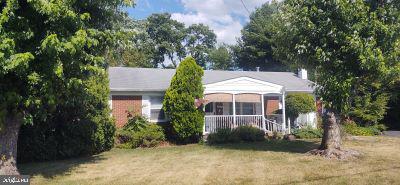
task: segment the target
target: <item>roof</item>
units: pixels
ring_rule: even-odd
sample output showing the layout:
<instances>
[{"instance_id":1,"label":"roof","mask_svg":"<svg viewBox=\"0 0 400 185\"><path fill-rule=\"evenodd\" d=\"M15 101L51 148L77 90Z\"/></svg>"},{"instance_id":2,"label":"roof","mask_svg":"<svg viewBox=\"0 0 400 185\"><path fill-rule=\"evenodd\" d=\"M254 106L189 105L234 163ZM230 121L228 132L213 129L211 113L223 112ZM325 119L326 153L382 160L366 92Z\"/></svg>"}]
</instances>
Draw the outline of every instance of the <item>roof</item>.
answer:
<instances>
[{"instance_id":1,"label":"roof","mask_svg":"<svg viewBox=\"0 0 400 185\"><path fill-rule=\"evenodd\" d=\"M175 73L175 69L140 68L120 67L110 67L109 69L110 91L164 91L169 87L171 79ZM288 72L267 72L245 71L230 71L208 70L204 70L203 84L209 84L241 77L247 77L284 86L286 91L307 92L313 92L313 82L299 78L294 73Z\"/></svg>"}]
</instances>

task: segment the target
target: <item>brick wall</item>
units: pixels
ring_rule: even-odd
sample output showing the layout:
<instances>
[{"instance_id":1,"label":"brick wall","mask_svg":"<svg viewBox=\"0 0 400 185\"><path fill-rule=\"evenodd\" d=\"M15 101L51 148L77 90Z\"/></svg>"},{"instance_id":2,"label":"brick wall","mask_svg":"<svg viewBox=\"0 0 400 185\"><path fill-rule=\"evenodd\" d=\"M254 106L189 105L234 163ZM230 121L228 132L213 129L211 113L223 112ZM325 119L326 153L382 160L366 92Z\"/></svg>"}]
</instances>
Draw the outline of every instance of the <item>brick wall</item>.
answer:
<instances>
[{"instance_id":1,"label":"brick wall","mask_svg":"<svg viewBox=\"0 0 400 185\"><path fill-rule=\"evenodd\" d=\"M265 108L265 114L275 114L275 111L279 109L279 97L265 97L265 106L264 104Z\"/></svg>"},{"instance_id":2,"label":"brick wall","mask_svg":"<svg viewBox=\"0 0 400 185\"><path fill-rule=\"evenodd\" d=\"M142 97L140 96L117 96L113 95L112 98L112 114L116 121L116 125L117 127L121 127L125 125L127 121L127 112L130 111L134 114L137 115L141 115L142 113Z\"/></svg>"}]
</instances>

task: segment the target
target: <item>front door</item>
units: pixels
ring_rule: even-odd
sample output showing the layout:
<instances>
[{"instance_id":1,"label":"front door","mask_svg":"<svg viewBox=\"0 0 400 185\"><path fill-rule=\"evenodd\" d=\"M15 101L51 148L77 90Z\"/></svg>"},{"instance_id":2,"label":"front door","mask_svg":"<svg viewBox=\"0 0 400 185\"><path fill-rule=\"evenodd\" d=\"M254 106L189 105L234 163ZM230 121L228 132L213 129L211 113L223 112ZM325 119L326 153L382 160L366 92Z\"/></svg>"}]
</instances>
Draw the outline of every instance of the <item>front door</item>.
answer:
<instances>
[{"instance_id":1,"label":"front door","mask_svg":"<svg viewBox=\"0 0 400 185\"><path fill-rule=\"evenodd\" d=\"M216 105L216 115L223 115L223 103L221 102L217 102Z\"/></svg>"}]
</instances>

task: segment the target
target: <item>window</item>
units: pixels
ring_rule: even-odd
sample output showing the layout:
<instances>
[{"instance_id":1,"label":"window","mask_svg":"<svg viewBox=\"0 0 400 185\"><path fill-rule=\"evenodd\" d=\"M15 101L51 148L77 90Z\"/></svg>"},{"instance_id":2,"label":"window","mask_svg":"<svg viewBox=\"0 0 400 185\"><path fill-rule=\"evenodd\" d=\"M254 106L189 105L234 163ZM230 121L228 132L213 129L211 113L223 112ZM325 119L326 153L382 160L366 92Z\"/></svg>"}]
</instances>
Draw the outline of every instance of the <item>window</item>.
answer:
<instances>
[{"instance_id":1,"label":"window","mask_svg":"<svg viewBox=\"0 0 400 185\"><path fill-rule=\"evenodd\" d=\"M165 116L164 112L162 108L163 98L165 97L161 96L151 96L150 99L150 118L152 121L165 120Z\"/></svg>"},{"instance_id":2,"label":"window","mask_svg":"<svg viewBox=\"0 0 400 185\"><path fill-rule=\"evenodd\" d=\"M150 119L153 120L165 120L165 116L164 111L163 109L151 109L151 114Z\"/></svg>"},{"instance_id":3,"label":"window","mask_svg":"<svg viewBox=\"0 0 400 185\"><path fill-rule=\"evenodd\" d=\"M205 108L205 112L208 113L212 113L213 111L213 107L214 103L212 102L207 104L206 104Z\"/></svg>"},{"instance_id":4,"label":"window","mask_svg":"<svg viewBox=\"0 0 400 185\"><path fill-rule=\"evenodd\" d=\"M254 103L242 103L242 114L245 115L253 115L254 113Z\"/></svg>"},{"instance_id":5,"label":"window","mask_svg":"<svg viewBox=\"0 0 400 185\"><path fill-rule=\"evenodd\" d=\"M238 102L235 103L236 109L236 115L253 115L257 112L254 111L256 110L255 107L256 104L254 103Z\"/></svg>"}]
</instances>

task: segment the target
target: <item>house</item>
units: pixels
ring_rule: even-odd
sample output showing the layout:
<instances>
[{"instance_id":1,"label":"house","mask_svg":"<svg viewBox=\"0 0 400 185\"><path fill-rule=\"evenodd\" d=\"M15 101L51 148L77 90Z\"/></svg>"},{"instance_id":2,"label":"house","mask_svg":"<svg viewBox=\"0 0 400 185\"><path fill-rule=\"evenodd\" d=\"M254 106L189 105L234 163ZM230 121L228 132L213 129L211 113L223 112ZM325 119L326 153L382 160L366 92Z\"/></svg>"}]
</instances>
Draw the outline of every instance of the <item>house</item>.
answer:
<instances>
[{"instance_id":1,"label":"house","mask_svg":"<svg viewBox=\"0 0 400 185\"><path fill-rule=\"evenodd\" d=\"M214 132L219 128L233 128L242 125L253 125L267 131L288 131L291 127L286 118L285 113L285 97L288 93L299 92L313 94L312 82L307 79L307 72L304 70L300 70L299 75L289 72L268 72L246 71L227 71L205 70L203 78L204 90L204 98L208 102L205 107L205 120L204 133ZM168 121L162 110L163 97L166 90L169 86L172 78L175 73L175 69L133 68L123 67L109 67L110 93L110 98L109 102L118 127L122 127L127 121L127 111L148 117L151 122L164 122ZM306 124L316 127L316 112L300 115L293 124Z\"/></svg>"}]
</instances>

